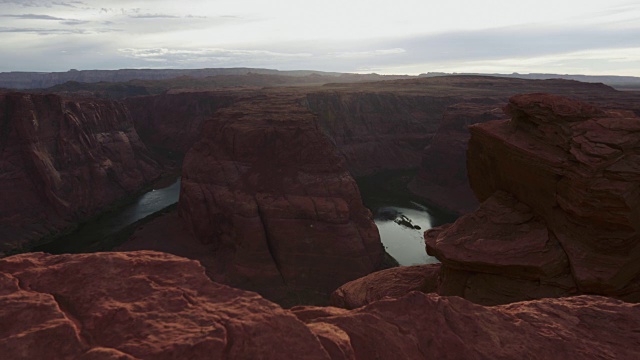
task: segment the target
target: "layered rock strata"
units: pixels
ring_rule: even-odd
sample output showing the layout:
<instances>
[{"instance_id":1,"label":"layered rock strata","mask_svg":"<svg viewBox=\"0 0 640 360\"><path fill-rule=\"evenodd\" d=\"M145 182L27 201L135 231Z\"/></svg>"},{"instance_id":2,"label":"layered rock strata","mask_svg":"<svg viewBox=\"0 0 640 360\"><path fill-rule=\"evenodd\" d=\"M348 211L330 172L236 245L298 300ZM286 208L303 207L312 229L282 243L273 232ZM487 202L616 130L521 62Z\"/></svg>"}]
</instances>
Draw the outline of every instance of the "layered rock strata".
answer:
<instances>
[{"instance_id":1,"label":"layered rock strata","mask_svg":"<svg viewBox=\"0 0 640 360\"><path fill-rule=\"evenodd\" d=\"M121 103L92 99L65 99L55 95L39 95L23 93L0 93L0 169L0 196L2 203L0 210L0 253L32 247L43 237L57 233L61 230L100 212L118 200L139 191L143 186L160 175L160 166L154 161L136 133L129 112Z\"/></svg>"},{"instance_id":2,"label":"layered rock strata","mask_svg":"<svg viewBox=\"0 0 640 360\"><path fill-rule=\"evenodd\" d=\"M466 215L453 224L426 232L427 251L443 261L439 293L464 297L483 304L491 304L535 298L583 293L610 295L633 301L640 300L638 281L640 274L640 183L640 119L625 111L604 111L588 104L548 94L530 94L513 96L505 110L513 119L470 126L471 136L468 154L469 181L482 206L474 213Z\"/></svg>"},{"instance_id":3,"label":"layered rock strata","mask_svg":"<svg viewBox=\"0 0 640 360\"><path fill-rule=\"evenodd\" d=\"M202 137L189 152L184 161L179 212L187 227L199 241L213 245L219 260L216 279L240 287L257 290L271 298L285 289L297 292L305 290L327 293L346 282L365 275L380 267L384 251L370 211L363 206L357 186L329 139L317 128L314 116L305 108L299 105L299 99L288 95L247 101L219 111L212 121L205 124Z\"/></svg>"},{"instance_id":4,"label":"layered rock strata","mask_svg":"<svg viewBox=\"0 0 640 360\"><path fill-rule=\"evenodd\" d=\"M608 298L591 296L539 300L492 307L483 307L457 297L443 297L414 292L397 299L386 299L351 311L330 307L301 307L285 310L254 293L211 282L197 262L158 252L142 251L127 253L102 253L52 256L41 253L24 254L0 259L0 351L6 359L214 359L425 359L429 358L448 359L635 359L640 357L640 306Z\"/></svg>"},{"instance_id":5,"label":"layered rock strata","mask_svg":"<svg viewBox=\"0 0 640 360\"><path fill-rule=\"evenodd\" d=\"M331 138L340 153L344 158L347 166L353 176L364 176L387 170L400 170L416 168L420 165L422 148L430 141L440 124L443 111L453 101L450 97L407 94L364 92L343 92L310 93L306 96L305 105L317 115L318 127Z\"/></svg>"}]
</instances>

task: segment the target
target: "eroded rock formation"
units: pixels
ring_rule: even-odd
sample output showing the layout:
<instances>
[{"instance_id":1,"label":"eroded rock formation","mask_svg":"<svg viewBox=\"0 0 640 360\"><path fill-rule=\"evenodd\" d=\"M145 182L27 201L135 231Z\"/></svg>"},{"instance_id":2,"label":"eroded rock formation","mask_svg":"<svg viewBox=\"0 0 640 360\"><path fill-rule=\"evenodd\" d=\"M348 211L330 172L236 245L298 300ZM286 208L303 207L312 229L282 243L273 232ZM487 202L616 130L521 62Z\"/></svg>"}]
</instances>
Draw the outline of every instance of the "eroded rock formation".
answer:
<instances>
[{"instance_id":1,"label":"eroded rock formation","mask_svg":"<svg viewBox=\"0 0 640 360\"><path fill-rule=\"evenodd\" d=\"M588 104L548 94L531 94L512 97L505 111L513 118L471 126L468 167L471 186L479 200L484 202L478 211L460 218L457 222L425 233L428 252L438 257L444 264L440 277L440 294L463 296L479 303L492 304L534 298L582 293L604 294L634 301L640 300L638 280L640 272L640 118L626 111L605 111Z\"/></svg>"},{"instance_id":2,"label":"eroded rock formation","mask_svg":"<svg viewBox=\"0 0 640 360\"><path fill-rule=\"evenodd\" d=\"M357 186L331 142L317 127L314 116L300 104L300 98L284 95L252 99L219 111L213 120L205 124L202 137L189 152L184 161L179 213L195 237L202 242L213 244L219 257L218 280L245 288L257 290L271 298L287 289L299 294L305 290L329 293L346 282L365 275L379 268L383 258L383 248L370 211L363 206Z\"/></svg>"},{"instance_id":3,"label":"eroded rock formation","mask_svg":"<svg viewBox=\"0 0 640 360\"><path fill-rule=\"evenodd\" d=\"M56 95L39 95L23 93L0 93L0 152L0 198L2 202L0 209L0 254L35 245L42 237L50 235L106 209L115 201L132 194L160 175L160 167L152 158L136 133L128 111L121 103L91 99L64 99Z\"/></svg>"},{"instance_id":4,"label":"eroded rock formation","mask_svg":"<svg viewBox=\"0 0 640 360\"><path fill-rule=\"evenodd\" d=\"M254 293L211 282L197 262L158 252L143 251L127 253L102 253L52 256L41 253L24 254L0 259L0 351L6 359L195 359L332 359L336 360L403 359L591 359L637 359L640 355L640 306L598 296L582 296L560 299L549 299L492 307L483 307L460 298L413 292L398 299L386 299L351 311L330 307L301 307L285 310Z\"/></svg>"}]
</instances>

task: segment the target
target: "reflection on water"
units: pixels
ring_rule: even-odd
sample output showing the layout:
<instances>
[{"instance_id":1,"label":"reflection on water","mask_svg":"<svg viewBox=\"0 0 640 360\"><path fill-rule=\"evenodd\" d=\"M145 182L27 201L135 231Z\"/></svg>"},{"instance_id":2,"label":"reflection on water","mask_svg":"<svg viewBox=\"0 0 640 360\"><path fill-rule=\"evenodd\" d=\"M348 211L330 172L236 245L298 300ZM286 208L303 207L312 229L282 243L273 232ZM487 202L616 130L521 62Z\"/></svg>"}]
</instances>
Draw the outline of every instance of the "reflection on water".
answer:
<instances>
[{"instance_id":1,"label":"reflection on water","mask_svg":"<svg viewBox=\"0 0 640 360\"><path fill-rule=\"evenodd\" d=\"M374 220L379 230L381 240L387 252L398 261L399 265L410 265L434 263L440 262L436 258L427 255L423 235L425 231L433 227L454 221L456 217L436 209L418 203L408 191L391 191L386 188L390 178L384 175L377 175L369 177L357 179L358 184L364 204L374 213Z\"/></svg>"},{"instance_id":2,"label":"reflection on water","mask_svg":"<svg viewBox=\"0 0 640 360\"><path fill-rule=\"evenodd\" d=\"M379 209L371 209L374 213L374 219L379 230L381 239L388 253L394 257L401 265L409 265L431 263L435 263L440 262L435 258L427 255L424 242L423 235L425 230L432 228L432 219L426 208L418 204L412 207L390 206L386 206ZM391 210L397 211L398 217L391 219L385 215ZM414 227L406 226L404 222L398 221L404 215ZM385 214L381 216L381 209Z\"/></svg>"},{"instance_id":3,"label":"reflection on water","mask_svg":"<svg viewBox=\"0 0 640 360\"><path fill-rule=\"evenodd\" d=\"M160 189L154 189L140 196L130 204L101 216L96 219L82 225L74 232L66 236L60 238L51 243L43 245L33 250L47 252L56 254L63 253L74 253L99 250L107 250L99 246L101 242L132 224L177 202L179 197L180 189L180 177L175 182L168 186Z\"/></svg>"}]
</instances>

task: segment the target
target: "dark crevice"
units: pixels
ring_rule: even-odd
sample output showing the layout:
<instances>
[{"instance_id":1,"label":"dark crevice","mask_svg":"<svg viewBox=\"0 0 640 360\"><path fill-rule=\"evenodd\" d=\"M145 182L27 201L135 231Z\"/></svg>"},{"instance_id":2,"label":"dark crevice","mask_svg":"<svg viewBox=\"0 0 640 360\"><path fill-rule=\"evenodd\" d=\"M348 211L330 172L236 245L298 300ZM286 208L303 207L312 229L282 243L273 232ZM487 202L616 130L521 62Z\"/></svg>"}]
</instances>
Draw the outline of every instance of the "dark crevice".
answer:
<instances>
[{"instance_id":1,"label":"dark crevice","mask_svg":"<svg viewBox=\"0 0 640 360\"><path fill-rule=\"evenodd\" d=\"M268 250L272 259L281 278L284 285L286 285L286 282L281 270L281 267L277 258L276 253L274 247L270 238L269 232L266 224L266 220L263 213L260 205L257 199L257 196L254 196L254 200L256 204L257 209L259 218L262 225L265 238L267 245Z\"/></svg>"},{"instance_id":2,"label":"dark crevice","mask_svg":"<svg viewBox=\"0 0 640 360\"><path fill-rule=\"evenodd\" d=\"M82 322L80 321L80 317L71 302L61 295L57 294L51 294L57 303L60 309L67 319L72 323L75 328L79 338L83 347L88 348L96 347L96 344L91 334L89 334L83 326Z\"/></svg>"}]
</instances>

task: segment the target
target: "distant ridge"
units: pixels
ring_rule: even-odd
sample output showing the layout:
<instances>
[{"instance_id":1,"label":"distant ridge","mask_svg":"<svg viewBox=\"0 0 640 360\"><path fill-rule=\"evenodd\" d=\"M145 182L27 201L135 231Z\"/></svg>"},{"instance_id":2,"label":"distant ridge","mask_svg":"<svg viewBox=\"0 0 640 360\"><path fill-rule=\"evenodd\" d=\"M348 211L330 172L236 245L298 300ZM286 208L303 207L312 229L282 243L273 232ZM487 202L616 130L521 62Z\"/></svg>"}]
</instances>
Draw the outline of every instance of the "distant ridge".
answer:
<instances>
[{"instance_id":1,"label":"distant ridge","mask_svg":"<svg viewBox=\"0 0 640 360\"><path fill-rule=\"evenodd\" d=\"M291 76L296 77L309 76L315 74L325 76L340 76L344 73L327 72L307 70L282 71L270 69L251 68L207 68L203 69L131 69L109 70L70 70L66 72L0 72L0 88L21 89L28 89L47 88L70 81L86 83L103 82L125 82L131 80L163 80L185 76L196 78L225 75L246 75L251 74Z\"/></svg>"},{"instance_id":2,"label":"distant ridge","mask_svg":"<svg viewBox=\"0 0 640 360\"><path fill-rule=\"evenodd\" d=\"M427 77L459 75L476 75L502 77L528 79L537 80L558 79L573 80L582 82L597 83L602 83L620 90L640 90L640 77L630 76L602 75L559 74L539 73L520 74L520 73L505 74L493 73L489 74L485 73L455 73L433 72L420 74L419 77Z\"/></svg>"},{"instance_id":3,"label":"distant ridge","mask_svg":"<svg viewBox=\"0 0 640 360\"><path fill-rule=\"evenodd\" d=\"M131 69L109 70L77 70L73 69L65 72L0 72L0 88L13 89L43 89L70 82L87 83L110 82L125 82L133 80L164 80L182 77L190 77L198 79L217 76L272 75L290 77L308 77L312 76L323 77L326 83L327 78L335 78L337 82L375 81L379 80L413 78L417 76L401 75L387 75L329 72L310 70L297 70L283 71L272 69L239 67L235 68L174 69ZM533 73L525 74L516 73L508 74L490 73L458 73L431 72L418 75L417 77L426 77L468 75L474 75L541 80L550 79L562 79L593 83L602 83L613 87L619 90L640 90L640 77L630 76L596 75Z\"/></svg>"}]
</instances>

